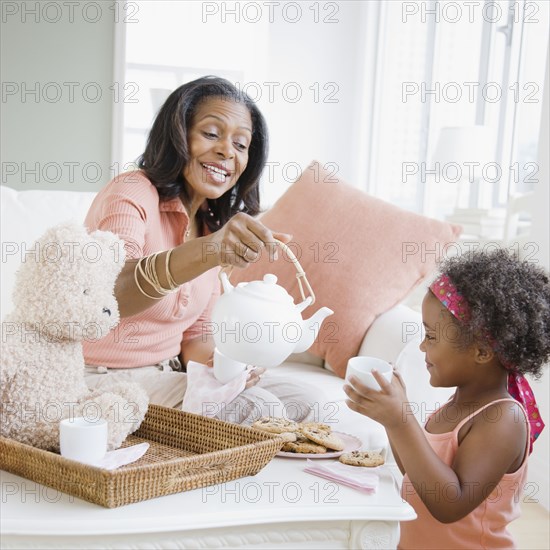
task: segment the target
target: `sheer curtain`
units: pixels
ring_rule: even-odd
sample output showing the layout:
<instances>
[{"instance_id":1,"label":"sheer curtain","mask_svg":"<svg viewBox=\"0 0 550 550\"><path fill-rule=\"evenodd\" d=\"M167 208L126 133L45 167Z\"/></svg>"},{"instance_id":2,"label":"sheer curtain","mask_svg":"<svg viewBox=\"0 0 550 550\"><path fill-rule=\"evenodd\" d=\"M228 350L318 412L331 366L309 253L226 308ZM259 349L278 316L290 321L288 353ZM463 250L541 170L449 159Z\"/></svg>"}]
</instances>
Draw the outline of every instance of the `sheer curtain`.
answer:
<instances>
[{"instance_id":1,"label":"sheer curtain","mask_svg":"<svg viewBox=\"0 0 550 550\"><path fill-rule=\"evenodd\" d=\"M509 0L464 3L436 0L423 2L382 2L380 12L380 31L376 46L378 51L372 102L373 118L369 179L369 191L405 208L439 217L449 214L456 203L458 190L452 181L447 181L441 166L436 178L437 167L431 160L440 130L445 127L489 126L495 135L494 163L485 170L478 198L491 208L505 207L510 193L529 191L537 181L536 155L541 113L541 103L549 28L549 3Z\"/></svg>"},{"instance_id":2,"label":"sheer curtain","mask_svg":"<svg viewBox=\"0 0 550 550\"><path fill-rule=\"evenodd\" d=\"M545 62L548 42L549 2L524 0L479 0L475 2L394 0L390 1L301 2L299 12L292 2L273 3L251 2L132 2L140 9L133 19L117 26L117 76L119 100L114 107L113 172L122 171L143 151L146 136L157 109L168 93L181 84L206 73L227 77L255 98L268 118L271 134L272 154L264 175L267 205L277 199L312 158L320 160L334 175L404 208L441 218L450 214L457 203L458 185L445 179L445 171L434 177L433 155L441 128L486 125L495 134L495 164L484 171L478 199L493 209L504 208L510 195L531 190L538 180L537 152Z\"/></svg>"}]
</instances>

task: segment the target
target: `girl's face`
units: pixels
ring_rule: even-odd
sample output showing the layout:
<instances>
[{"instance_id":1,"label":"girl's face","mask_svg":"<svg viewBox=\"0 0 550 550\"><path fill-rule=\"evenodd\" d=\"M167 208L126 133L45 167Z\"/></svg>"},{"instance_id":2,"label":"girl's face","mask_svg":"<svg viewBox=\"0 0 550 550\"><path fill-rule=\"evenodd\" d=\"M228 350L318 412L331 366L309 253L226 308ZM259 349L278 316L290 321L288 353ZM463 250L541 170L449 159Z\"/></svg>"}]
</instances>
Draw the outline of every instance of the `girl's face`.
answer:
<instances>
[{"instance_id":1,"label":"girl's face","mask_svg":"<svg viewBox=\"0 0 550 550\"><path fill-rule=\"evenodd\" d=\"M458 346L461 336L459 326L453 322L452 316L442 304L429 290L422 303L422 313L425 336L420 345L420 350L424 352L426 365L430 374L430 384L435 387L453 387L463 385L472 380L472 371L476 366L474 359L475 350L474 346L464 349Z\"/></svg>"},{"instance_id":2,"label":"girl's face","mask_svg":"<svg viewBox=\"0 0 550 550\"><path fill-rule=\"evenodd\" d=\"M234 186L248 164L248 153L252 137L252 122L249 110L245 105L224 98L212 97L201 102L195 112L188 135L189 152L190 158L182 173L191 190L192 200L201 203L206 199L217 199Z\"/></svg>"}]
</instances>

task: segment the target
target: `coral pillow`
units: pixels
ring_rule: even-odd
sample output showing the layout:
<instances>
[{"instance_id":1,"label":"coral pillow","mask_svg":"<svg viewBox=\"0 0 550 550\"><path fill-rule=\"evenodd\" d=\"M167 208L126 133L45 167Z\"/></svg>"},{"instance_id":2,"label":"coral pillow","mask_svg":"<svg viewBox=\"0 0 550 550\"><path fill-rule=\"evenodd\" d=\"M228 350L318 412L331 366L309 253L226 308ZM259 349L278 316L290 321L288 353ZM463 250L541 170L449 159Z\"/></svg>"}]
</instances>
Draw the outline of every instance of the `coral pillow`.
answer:
<instances>
[{"instance_id":1,"label":"coral pillow","mask_svg":"<svg viewBox=\"0 0 550 550\"><path fill-rule=\"evenodd\" d=\"M261 219L269 229L292 234L294 239L289 246L300 262L316 297L316 302L302 313L308 319L320 306L327 306L336 312L325 320L310 352L324 359L339 376L344 377L348 359L358 353L363 337L375 318L403 300L419 282L426 278L434 269L436 260L446 244L456 240L461 231L460 227L409 212L369 195L338 180L314 162ZM279 282L293 297L297 304L301 299L294 266L283 252L277 261L270 263L267 253L245 270L234 270L231 279L233 283L261 279L265 273L275 273Z\"/></svg>"}]
</instances>

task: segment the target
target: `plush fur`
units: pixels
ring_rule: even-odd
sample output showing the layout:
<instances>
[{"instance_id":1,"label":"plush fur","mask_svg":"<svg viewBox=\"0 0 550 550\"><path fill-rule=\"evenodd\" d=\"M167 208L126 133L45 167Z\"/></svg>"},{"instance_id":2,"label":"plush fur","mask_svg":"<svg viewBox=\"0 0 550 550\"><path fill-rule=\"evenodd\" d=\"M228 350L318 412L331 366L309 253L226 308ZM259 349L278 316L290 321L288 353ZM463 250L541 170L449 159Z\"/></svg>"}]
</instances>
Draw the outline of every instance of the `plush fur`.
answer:
<instances>
[{"instance_id":1,"label":"plush fur","mask_svg":"<svg viewBox=\"0 0 550 550\"><path fill-rule=\"evenodd\" d=\"M49 229L24 258L17 275L14 293L14 310L2 324L0 383L0 435L40 448L55 451L59 450L59 421L68 417L84 416L90 419L104 418L108 420L109 449L118 448L127 436L138 428L146 412L148 401L145 391L135 384L112 388L109 393L88 390L84 378L84 361L81 342L84 338L97 340L119 323L119 311L113 292L115 281L124 263L125 256L123 242L110 232L98 231L88 234L83 225L63 224Z\"/></svg>"}]
</instances>

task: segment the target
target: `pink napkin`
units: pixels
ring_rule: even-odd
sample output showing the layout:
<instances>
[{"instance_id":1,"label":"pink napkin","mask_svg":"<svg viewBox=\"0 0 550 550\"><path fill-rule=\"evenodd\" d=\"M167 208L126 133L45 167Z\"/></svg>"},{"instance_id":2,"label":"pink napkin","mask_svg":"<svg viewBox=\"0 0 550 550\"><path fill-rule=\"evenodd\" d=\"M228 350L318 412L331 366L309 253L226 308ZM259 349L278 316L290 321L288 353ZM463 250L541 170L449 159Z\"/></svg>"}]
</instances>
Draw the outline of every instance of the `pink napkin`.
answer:
<instances>
[{"instance_id":1,"label":"pink napkin","mask_svg":"<svg viewBox=\"0 0 550 550\"><path fill-rule=\"evenodd\" d=\"M203 364L191 361L187 362L187 386L182 405L182 410L200 415L214 417L219 410L224 407L236 398L244 389L248 375L250 371L244 371L228 383L223 384L216 379L213 373L213 369Z\"/></svg>"},{"instance_id":2,"label":"pink napkin","mask_svg":"<svg viewBox=\"0 0 550 550\"><path fill-rule=\"evenodd\" d=\"M338 461L320 461L308 459L304 471L351 487L369 493L375 493L379 484L379 475L370 469L344 464Z\"/></svg>"}]
</instances>

